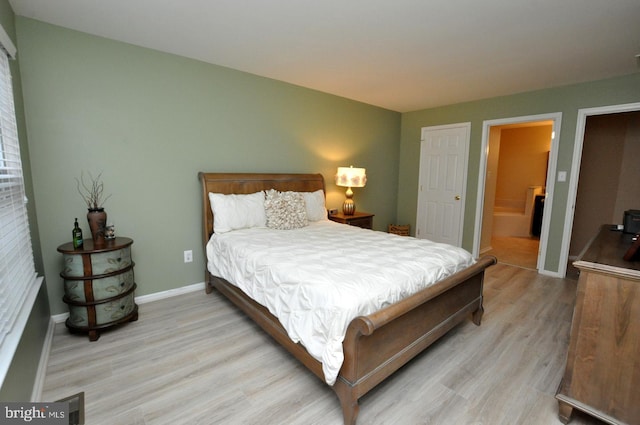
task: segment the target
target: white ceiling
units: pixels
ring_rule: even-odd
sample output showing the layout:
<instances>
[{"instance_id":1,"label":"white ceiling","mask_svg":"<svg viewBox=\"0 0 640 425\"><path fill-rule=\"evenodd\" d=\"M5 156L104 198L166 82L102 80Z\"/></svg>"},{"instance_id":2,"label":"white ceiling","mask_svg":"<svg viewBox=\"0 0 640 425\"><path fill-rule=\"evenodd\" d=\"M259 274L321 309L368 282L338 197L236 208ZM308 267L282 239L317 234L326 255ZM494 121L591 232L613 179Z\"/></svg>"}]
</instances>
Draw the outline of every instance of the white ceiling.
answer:
<instances>
[{"instance_id":1,"label":"white ceiling","mask_svg":"<svg viewBox=\"0 0 640 425\"><path fill-rule=\"evenodd\" d=\"M232 68L318 90L401 112L640 72L636 55L640 53L640 0L55 0L9 0L16 14L96 35Z\"/></svg>"}]
</instances>

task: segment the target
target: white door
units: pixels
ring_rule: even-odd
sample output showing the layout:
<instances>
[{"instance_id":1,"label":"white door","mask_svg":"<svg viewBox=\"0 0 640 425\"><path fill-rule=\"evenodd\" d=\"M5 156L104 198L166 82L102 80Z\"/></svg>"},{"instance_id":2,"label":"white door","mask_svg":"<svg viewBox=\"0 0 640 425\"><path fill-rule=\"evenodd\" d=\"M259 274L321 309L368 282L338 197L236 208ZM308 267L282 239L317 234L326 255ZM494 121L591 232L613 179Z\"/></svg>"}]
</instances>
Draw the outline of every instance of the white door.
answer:
<instances>
[{"instance_id":1,"label":"white door","mask_svg":"<svg viewBox=\"0 0 640 425\"><path fill-rule=\"evenodd\" d=\"M418 202L416 230L416 237L450 244L456 246L461 246L468 156L468 150L470 134L470 122L452 125L422 128L419 179Z\"/></svg>"}]
</instances>

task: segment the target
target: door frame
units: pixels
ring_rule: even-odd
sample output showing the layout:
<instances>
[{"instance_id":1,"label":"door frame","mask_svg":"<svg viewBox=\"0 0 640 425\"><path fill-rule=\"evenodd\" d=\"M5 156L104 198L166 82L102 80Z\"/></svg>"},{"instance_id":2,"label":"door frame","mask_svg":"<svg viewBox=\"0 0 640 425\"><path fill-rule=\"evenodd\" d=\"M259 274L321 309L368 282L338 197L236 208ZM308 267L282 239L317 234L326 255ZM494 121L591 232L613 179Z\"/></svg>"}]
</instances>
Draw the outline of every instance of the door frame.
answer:
<instances>
[{"instance_id":1,"label":"door frame","mask_svg":"<svg viewBox=\"0 0 640 425\"><path fill-rule=\"evenodd\" d=\"M569 257L569 253L575 210L581 162L587 118L591 116L640 111L640 102L579 109L578 111L574 145L573 158L569 182L567 206L565 214L564 230L562 240L562 244L560 256L560 271L563 278L566 274L566 268Z\"/></svg>"},{"instance_id":2,"label":"door frame","mask_svg":"<svg viewBox=\"0 0 640 425\"><path fill-rule=\"evenodd\" d=\"M545 269L548 235L553 207L553 196L557 171L558 142L561 128L562 112L541 114L490 120L483 121L483 130L479 171L476 213L474 229L473 250L472 254L475 258L479 256L482 227L487 165L489 150L489 138L491 126L496 126L541 121L553 121L552 129L553 133L550 150L545 198L545 210L543 217L538 255L536 268L540 274L556 274Z\"/></svg>"},{"instance_id":3,"label":"door frame","mask_svg":"<svg viewBox=\"0 0 640 425\"><path fill-rule=\"evenodd\" d=\"M464 229L464 223L466 200L466 191L468 171L469 154L471 131L471 122L463 122L459 123L423 127L421 128L419 168L418 179L418 186L422 180L423 167L422 160L424 136L425 132L445 130L455 128L466 128L466 139L464 140L465 150L462 167L463 173L462 179L461 202L461 212L458 225L459 229L457 241L457 245L458 247L462 246L462 240ZM416 219L416 235L417 237L420 209L421 191L418 189Z\"/></svg>"}]
</instances>

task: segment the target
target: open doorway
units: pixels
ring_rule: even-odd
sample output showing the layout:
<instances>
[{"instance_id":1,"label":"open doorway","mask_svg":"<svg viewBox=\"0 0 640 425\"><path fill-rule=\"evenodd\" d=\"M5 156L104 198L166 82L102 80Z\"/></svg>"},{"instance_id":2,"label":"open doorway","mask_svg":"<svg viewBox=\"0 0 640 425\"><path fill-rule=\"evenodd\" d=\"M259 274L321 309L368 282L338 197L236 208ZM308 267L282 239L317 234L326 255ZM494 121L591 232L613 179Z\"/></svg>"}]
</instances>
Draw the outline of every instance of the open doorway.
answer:
<instances>
[{"instance_id":1,"label":"open doorway","mask_svg":"<svg viewBox=\"0 0 640 425\"><path fill-rule=\"evenodd\" d=\"M621 224L625 209L639 209L640 187L637 183L640 173L637 166L637 158L640 153L640 103L633 103L584 109L578 111L576 138L574 148L574 158L571 176L563 239L564 243L560 258L562 266L566 266L566 271L560 270L568 276L575 276L575 270L570 266L590 239L602 224Z\"/></svg>"},{"instance_id":2,"label":"open doorway","mask_svg":"<svg viewBox=\"0 0 640 425\"><path fill-rule=\"evenodd\" d=\"M541 261L546 251L546 240L548 224L545 214L551 207L548 195L553 185L553 180L548 181L549 177L555 175L555 146L554 139L559 131L561 114L544 115L489 121L484 123L483 148L484 156L481 161L480 183L478 198L483 201L476 218L476 232L474 240L474 251L475 255L488 254L495 255L499 262L535 270L542 269Z\"/></svg>"},{"instance_id":3,"label":"open doorway","mask_svg":"<svg viewBox=\"0 0 640 425\"><path fill-rule=\"evenodd\" d=\"M546 190L546 182L553 127L553 121L546 120L530 122L492 126L490 131L489 146L489 160L487 164L487 178L485 188L484 215L492 220L483 221L480 253L496 256L501 263L536 270Z\"/></svg>"}]
</instances>

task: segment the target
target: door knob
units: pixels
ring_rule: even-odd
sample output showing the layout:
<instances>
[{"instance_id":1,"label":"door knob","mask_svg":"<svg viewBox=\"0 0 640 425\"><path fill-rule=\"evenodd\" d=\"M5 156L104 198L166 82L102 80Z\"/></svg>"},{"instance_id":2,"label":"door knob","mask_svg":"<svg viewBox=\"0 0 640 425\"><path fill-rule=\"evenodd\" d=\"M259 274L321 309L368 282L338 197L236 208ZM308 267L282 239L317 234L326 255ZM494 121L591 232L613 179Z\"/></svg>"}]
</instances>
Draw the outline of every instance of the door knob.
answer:
<instances>
[{"instance_id":1,"label":"door knob","mask_svg":"<svg viewBox=\"0 0 640 425\"><path fill-rule=\"evenodd\" d=\"M456 195L454 198L454 199L459 201L461 198L459 195Z\"/></svg>"}]
</instances>

